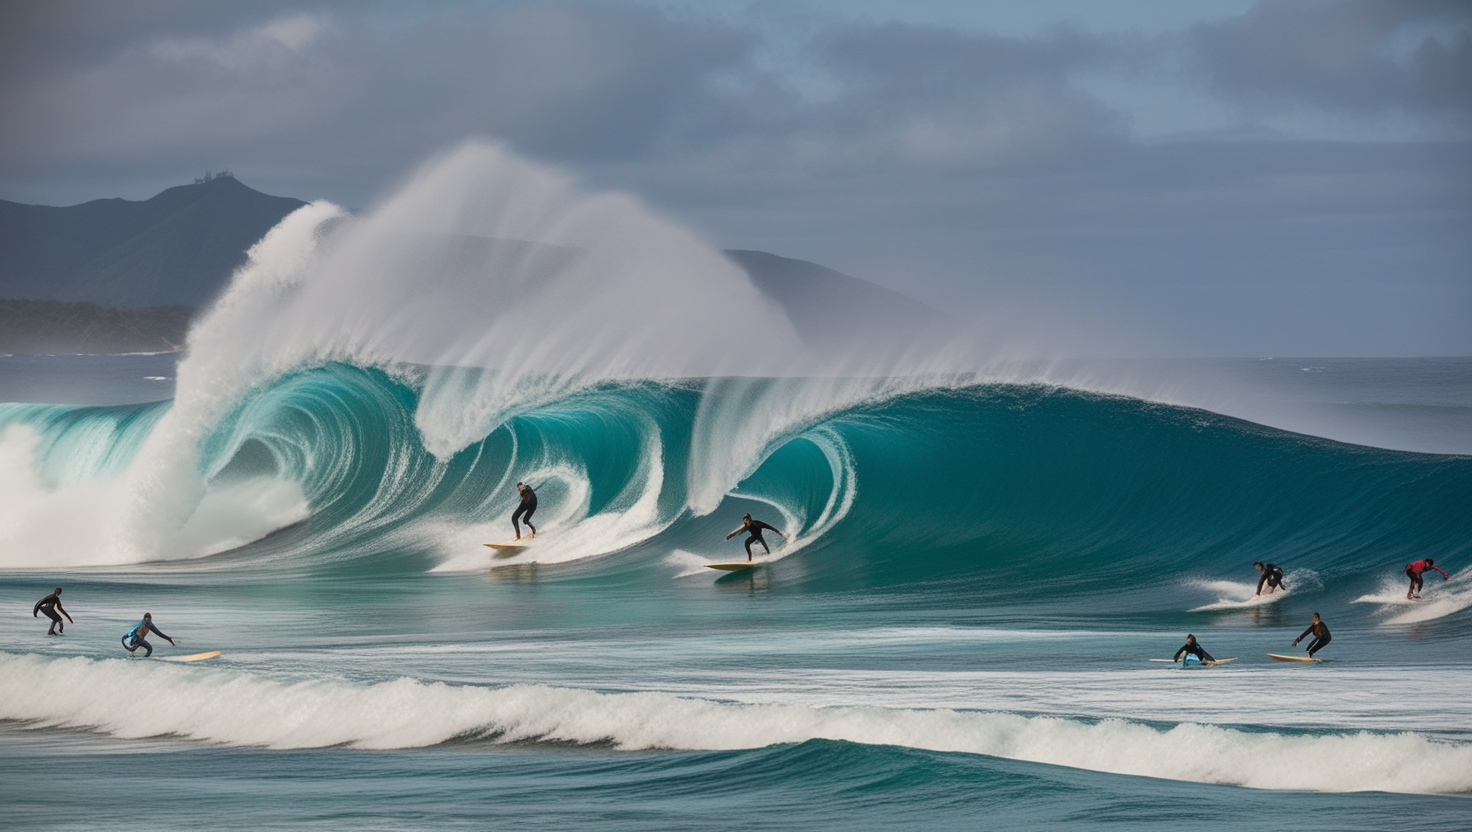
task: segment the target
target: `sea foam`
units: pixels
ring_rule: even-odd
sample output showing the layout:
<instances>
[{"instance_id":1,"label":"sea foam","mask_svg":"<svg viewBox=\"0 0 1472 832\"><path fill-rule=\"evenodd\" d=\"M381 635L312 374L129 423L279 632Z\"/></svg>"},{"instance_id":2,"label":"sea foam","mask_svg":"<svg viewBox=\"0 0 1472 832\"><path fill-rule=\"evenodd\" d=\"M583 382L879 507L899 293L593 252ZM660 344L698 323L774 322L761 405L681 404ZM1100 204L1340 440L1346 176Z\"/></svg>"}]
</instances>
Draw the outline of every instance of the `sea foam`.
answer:
<instances>
[{"instance_id":1,"label":"sea foam","mask_svg":"<svg viewBox=\"0 0 1472 832\"><path fill-rule=\"evenodd\" d=\"M406 677L374 684L321 679L289 681L231 669L182 667L138 660L53 659L0 652L0 718L47 726L86 728L123 738L173 736L226 745L289 749L340 746L373 750L431 746L453 740L606 744L622 750L736 750L823 739L985 755L1113 773L1257 788L1422 793L1462 793L1472 790L1472 744L1435 741L1412 732L1295 734L1245 731L1187 722L1163 729L1119 719L1099 720L940 709L921 710L852 706L818 707L796 704L735 704L656 692L616 693L539 685L487 687L427 683Z\"/></svg>"}]
</instances>

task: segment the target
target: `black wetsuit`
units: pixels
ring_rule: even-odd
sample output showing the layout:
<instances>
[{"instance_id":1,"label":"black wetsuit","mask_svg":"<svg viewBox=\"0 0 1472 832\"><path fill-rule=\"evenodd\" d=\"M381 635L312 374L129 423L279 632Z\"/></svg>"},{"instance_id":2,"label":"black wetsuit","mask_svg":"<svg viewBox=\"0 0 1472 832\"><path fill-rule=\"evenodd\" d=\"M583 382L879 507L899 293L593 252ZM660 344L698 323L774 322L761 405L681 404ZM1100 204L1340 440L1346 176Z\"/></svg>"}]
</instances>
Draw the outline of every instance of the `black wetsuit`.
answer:
<instances>
[{"instance_id":1,"label":"black wetsuit","mask_svg":"<svg viewBox=\"0 0 1472 832\"><path fill-rule=\"evenodd\" d=\"M1283 584L1283 572L1281 568L1273 564L1268 563L1264 565L1258 584L1256 592L1260 595L1264 582L1271 589L1276 589L1280 587L1287 589Z\"/></svg>"},{"instance_id":2,"label":"black wetsuit","mask_svg":"<svg viewBox=\"0 0 1472 832\"><path fill-rule=\"evenodd\" d=\"M1316 652L1329 644L1332 639L1330 632L1323 620L1311 625L1293 642L1294 646L1303 638L1311 633L1315 636L1308 647L1308 655L1311 659Z\"/></svg>"},{"instance_id":3,"label":"black wetsuit","mask_svg":"<svg viewBox=\"0 0 1472 832\"><path fill-rule=\"evenodd\" d=\"M756 520L752 520L749 525L744 525L744 530L748 531L750 535L745 542L745 549L750 559L751 553L751 547L753 543L760 543L768 554L770 554L770 550L763 537L761 532L764 530L771 530L781 535L780 531L762 521Z\"/></svg>"},{"instance_id":4,"label":"black wetsuit","mask_svg":"<svg viewBox=\"0 0 1472 832\"><path fill-rule=\"evenodd\" d=\"M1202 649L1199 643L1193 644L1188 643L1178 650L1174 656L1174 660L1180 661L1182 656L1186 654L1194 655L1204 663L1214 662L1213 657L1208 653Z\"/></svg>"},{"instance_id":5,"label":"black wetsuit","mask_svg":"<svg viewBox=\"0 0 1472 832\"><path fill-rule=\"evenodd\" d=\"M57 610L60 606L60 599L55 592L39 600L33 608L33 618L39 610L51 619L53 623L48 629L48 634L55 632L64 632L64 625L62 617L58 614ZM61 608L63 613L65 608Z\"/></svg>"},{"instance_id":6,"label":"black wetsuit","mask_svg":"<svg viewBox=\"0 0 1472 832\"><path fill-rule=\"evenodd\" d=\"M524 521L532 534L536 535L536 529L530 520L537 507L537 498L533 489L529 486L524 486L520 493L522 498L520 505L513 514L512 521L516 536L519 538L521 534L519 520Z\"/></svg>"}]
</instances>

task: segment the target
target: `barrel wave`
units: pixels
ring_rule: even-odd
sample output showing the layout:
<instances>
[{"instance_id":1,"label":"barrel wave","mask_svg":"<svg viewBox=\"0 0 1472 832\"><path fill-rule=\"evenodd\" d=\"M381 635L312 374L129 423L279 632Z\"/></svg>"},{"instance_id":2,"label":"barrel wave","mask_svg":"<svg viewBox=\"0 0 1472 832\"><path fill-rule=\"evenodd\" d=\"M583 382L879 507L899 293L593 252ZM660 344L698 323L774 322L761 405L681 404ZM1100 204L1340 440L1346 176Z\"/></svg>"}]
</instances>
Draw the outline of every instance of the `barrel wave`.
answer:
<instances>
[{"instance_id":1,"label":"barrel wave","mask_svg":"<svg viewBox=\"0 0 1472 832\"><path fill-rule=\"evenodd\" d=\"M793 540L776 554L805 560L801 586L816 590L949 585L971 593L1012 595L1017 575L1048 574L1051 595L1109 596L1112 603L1158 603L1159 593L1129 594L1183 575L1229 575L1256 560L1304 564L1342 592L1359 592L1387 563L1465 552L1472 520L1464 508L1472 491L1472 459L1412 454L1334 443L1196 410L1045 385L933 381L887 392L867 385L864 396L836 394L833 380L606 381L522 410L481 439L445 457L427 451L415 423L423 392L415 374L329 364L292 372L244 398L203 440L200 464L209 492L198 511L216 515L194 558L254 532L258 538L190 566L201 569L289 568L306 571L478 570L521 563L570 563L566 575L605 570L661 577L684 574L672 552L713 559L731 554L721 538L745 511L772 518ZM41 471L22 503L99 494L131 463L169 404L121 407L5 406L1 431L10 454ZM506 561L495 561L479 543L506 538L518 481L533 483L541 495L539 545ZM773 419L771 404L807 398L807 418Z\"/></svg>"}]
</instances>

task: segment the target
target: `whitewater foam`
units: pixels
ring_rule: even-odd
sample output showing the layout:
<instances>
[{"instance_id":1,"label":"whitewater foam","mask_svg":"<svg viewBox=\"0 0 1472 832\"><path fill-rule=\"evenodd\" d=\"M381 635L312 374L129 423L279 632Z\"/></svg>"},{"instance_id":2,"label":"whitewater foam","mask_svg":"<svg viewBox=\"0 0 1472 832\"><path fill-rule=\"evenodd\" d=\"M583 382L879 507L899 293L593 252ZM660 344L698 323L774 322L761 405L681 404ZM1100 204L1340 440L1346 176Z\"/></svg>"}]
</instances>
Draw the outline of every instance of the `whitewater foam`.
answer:
<instances>
[{"instance_id":1,"label":"whitewater foam","mask_svg":"<svg viewBox=\"0 0 1472 832\"><path fill-rule=\"evenodd\" d=\"M1309 592L1321 590L1323 585L1316 571L1306 569L1298 569L1285 574L1282 588L1275 590L1265 587L1262 595L1254 595L1257 585L1256 581L1247 583L1222 580L1204 580L1200 579L1187 581L1188 586L1216 594L1217 600L1209 604L1191 608L1189 612L1194 612L1252 608L1277 603L1296 591L1299 595Z\"/></svg>"},{"instance_id":2,"label":"whitewater foam","mask_svg":"<svg viewBox=\"0 0 1472 832\"><path fill-rule=\"evenodd\" d=\"M1412 600L1405 597L1409 581L1383 580L1377 591L1355 598L1353 602L1379 605L1378 614L1384 616L1383 625L1404 625L1436 620L1456 614L1472 606L1472 567L1467 567L1455 573L1440 585L1431 583L1434 578L1426 580L1420 599Z\"/></svg>"},{"instance_id":3,"label":"whitewater foam","mask_svg":"<svg viewBox=\"0 0 1472 832\"><path fill-rule=\"evenodd\" d=\"M123 738L174 736L220 744L280 749L342 746L370 749L423 747L458 739L608 744L620 749L731 750L824 739L980 754L1106 772L1257 788L1459 794L1472 789L1472 745L1435 741L1414 733L1303 734L1256 733L1185 722L1165 730L1114 718L1095 721L1002 713L766 704L734 704L655 693L610 693L527 684L493 688L426 683L405 677L373 685L321 679L289 681L223 669L188 668L136 660L51 659L0 652L0 718L47 726L86 728Z\"/></svg>"}]
</instances>

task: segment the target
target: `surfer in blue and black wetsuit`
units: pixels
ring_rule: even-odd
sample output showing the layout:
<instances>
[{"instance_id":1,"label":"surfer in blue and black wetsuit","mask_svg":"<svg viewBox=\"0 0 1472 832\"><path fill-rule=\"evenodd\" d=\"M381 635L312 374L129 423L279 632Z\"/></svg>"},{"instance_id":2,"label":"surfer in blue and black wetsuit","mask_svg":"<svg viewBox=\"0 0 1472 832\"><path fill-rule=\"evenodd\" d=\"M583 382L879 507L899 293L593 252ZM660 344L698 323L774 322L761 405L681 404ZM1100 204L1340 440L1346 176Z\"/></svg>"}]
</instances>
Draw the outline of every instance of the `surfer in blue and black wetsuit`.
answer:
<instances>
[{"instance_id":1,"label":"surfer in blue and black wetsuit","mask_svg":"<svg viewBox=\"0 0 1472 832\"><path fill-rule=\"evenodd\" d=\"M770 554L770 550L762 535L762 530L770 530L775 532L786 542L788 537L776 528L762 521L754 520L750 514L744 514L742 526L725 536L726 541L743 532L747 532L750 536L745 542L745 548L749 562L752 558L751 546L754 542L762 545L767 554Z\"/></svg>"},{"instance_id":2,"label":"surfer in blue and black wetsuit","mask_svg":"<svg viewBox=\"0 0 1472 832\"><path fill-rule=\"evenodd\" d=\"M153 624L150 613L145 613L142 620L122 638L123 645L128 652L133 653L140 647L146 650L145 657L151 656L152 647L145 637L151 632L168 641L174 646L175 641L160 630Z\"/></svg>"},{"instance_id":3,"label":"surfer in blue and black wetsuit","mask_svg":"<svg viewBox=\"0 0 1472 832\"><path fill-rule=\"evenodd\" d=\"M528 485L518 482L516 486L521 498L521 502L512 517L512 521L516 540L521 539L520 527L518 520L524 521L531 533L531 537L535 538L536 530L532 524L531 518L537 507L537 498L533 489Z\"/></svg>"},{"instance_id":4,"label":"surfer in blue and black wetsuit","mask_svg":"<svg viewBox=\"0 0 1472 832\"><path fill-rule=\"evenodd\" d=\"M1197 642L1193 634L1188 634L1186 642L1176 653L1174 657L1174 661L1180 661L1184 655L1194 655L1204 664L1214 662L1214 658L1202 648Z\"/></svg>"},{"instance_id":5,"label":"surfer in blue and black wetsuit","mask_svg":"<svg viewBox=\"0 0 1472 832\"><path fill-rule=\"evenodd\" d=\"M1326 624L1322 621L1318 612L1313 612L1312 617L1312 623L1303 633L1292 642L1293 646L1297 645L1302 639L1312 633L1314 638L1307 647L1309 658L1313 658L1316 652L1329 644L1332 638Z\"/></svg>"},{"instance_id":6,"label":"surfer in blue and black wetsuit","mask_svg":"<svg viewBox=\"0 0 1472 832\"><path fill-rule=\"evenodd\" d=\"M1280 588L1287 592L1287 587L1283 583L1283 572L1281 568L1273 564L1260 562L1255 562L1253 567L1261 572L1254 597L1261 595L1265 583L1268 588L1269 594Z\"/></svg>"}]
</instances>

